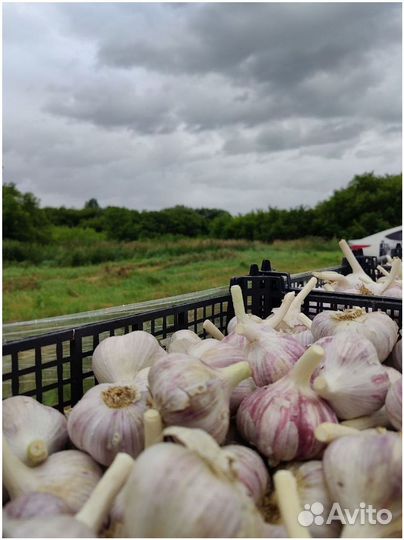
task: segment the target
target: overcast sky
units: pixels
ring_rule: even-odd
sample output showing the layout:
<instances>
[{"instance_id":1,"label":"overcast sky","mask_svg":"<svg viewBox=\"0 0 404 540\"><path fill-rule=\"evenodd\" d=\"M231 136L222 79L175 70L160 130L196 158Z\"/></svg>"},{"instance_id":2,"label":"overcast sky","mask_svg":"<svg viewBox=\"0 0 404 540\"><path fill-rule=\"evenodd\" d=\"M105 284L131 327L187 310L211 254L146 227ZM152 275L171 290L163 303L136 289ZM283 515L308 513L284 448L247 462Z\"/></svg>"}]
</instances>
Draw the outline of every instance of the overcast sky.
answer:
<instances>
[{"instance_id":1,"label":"overcast sky","mask_svg":"<svg viewBox=\"0 0 404 540\"><path fill-rule=\"evenodd\" d=\"M177 204L224 208L234 213L272 206L285 208L303 204L311 206L347 184L353 175L372 170L380 174L401 172L401 4L357 4L52 4L3 4L3 179L14 182L21 190L34 192L44 205L82 206L92 196L103 206L116 205L139 209L159 209Z\"/></svg>"}]
</instances>

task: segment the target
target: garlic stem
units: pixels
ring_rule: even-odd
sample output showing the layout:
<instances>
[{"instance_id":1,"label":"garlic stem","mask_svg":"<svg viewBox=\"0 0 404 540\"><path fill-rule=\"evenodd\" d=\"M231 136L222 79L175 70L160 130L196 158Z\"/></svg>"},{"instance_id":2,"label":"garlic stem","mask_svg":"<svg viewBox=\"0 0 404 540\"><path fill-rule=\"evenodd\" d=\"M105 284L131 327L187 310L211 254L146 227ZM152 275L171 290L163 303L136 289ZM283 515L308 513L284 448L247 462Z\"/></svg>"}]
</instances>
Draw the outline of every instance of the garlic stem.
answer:
<instances>
[{"instance_id":1,"label":"garlic stem","mask_svg":"<svg viewBox=\"0 0 404 540\"><path fill-rule=\"evenodd\" d=\"M325 392L329 392L329 386L325 377L323 376L318 376L314 381L312 386L315 391L321 393Z\"/></svg>"},{"instance_id":2,"label":"garlic stem","mask_svg":"<svg viewBox=\"0 0 404 540\"><path fill-rule=\"evenodd\" d=\"M37 483L33 475L33 471L20 460L12 451L7 440L3 435L2 445L3 459L3 483L12 499L29 491L35 491L37 487Z\"/></svg>"},{"instance_id":3,"label":"garlic stem","mask_svg":"<svg viewBox=\"0 0 404 540\"><path fill-rule=\"evenodd\" d=\"M144 414L144 431L145 449L149 447L162 441L163 435L162 437L163 428L162 419L160 414L158 410L154 409L148 409Z\"/></svg>"},{"instance_id":4,"label":"garlic stem","mask_svg":"<svg viewBox=\"0 0 404 540\"><path fill-rule=\"evenodd\" d=\"M365 274L367 278L371 281L372 281L366 274L356 258L353 253L347 242L343 239L339 241L339 246L348 262L351 267L353 273L358 274Z\"/></svg>"},{"instance_id":5,"label":"garlic stem","mask_svg":"<svg viewBox=\"0 0 404 540\"><path fill-rule=\"evenodd\" d=\"M378 265L377 268L379 271L380 272L385 276L389 276L389 272L386 270L380 265Z\"/></svg>"},{"instance_id":6,"label":"garlic stem","mask_svg":"<svg viewBox=\"0 0 404 540\"><path fill-rule=\"evenodd\" d=\"M123 453L118 453L110 466L104 474L92 492L90 496L80 511L76 514L75 519L86 525L97 534L116 496L125 483L129 475L134 464L134 460L127 454Z\"/></svg>"},{"instance_id":7,"label":"garlic stem","mask_svg":"<svg viewBox=\"0 0 404 540\"><path fill-rule=\"evenodd\" d=\"M274 329L280 324L287 314L292 304L295 297L295 292L291 292L286 294L280 306L277 310L273 315L266 319L266 326L270 326Z\"/></svg>"},{"instance_id":8,"label":"garlic stem","mask_svg":"<svg viewBox=\"0 0 404 540\"><path fill-rule=\"evenodd\" d=\"M236 333L240 335L245 336L250 342L259 340L262 336L262 333L256 328L254 324L237 324L236 329Z\"/></svg>"},{"instance_id":9,"label":"garlic stem","mask_svg":"<svg viewBox=\"0 0 404 540\"><path fill-rule=\"evenodd\" d=\"M220 341L224 339L224 334L209 320L205 320L203 324L203 328L204 328L206 332L214 338Z\"/></svg>"},{"instance_id":10,"label":"garlic stem","mask_svg":"<svg viewBox=\"0 0 404 540\"><path fill-rule=\"evenodd\" d=\"M234 311L238 322L243 322L241 321L246 318L246 314L242 292L242 291L239 285L233 285L230 289L233 303Z\"/></svg>"},{"instance_id":11,"label":"garlic stem","mask_svg":"<svg viewBox=\"0 0 404 540\"><path fill-rule=\"evenodd\" d=\"M302 305L309 293L313 290L317 283L316 277L312 277L304 286L293 300L289 309L284 318L284 321L289 324L293 325L296 318L298 314L301 310Z\"/></svg>"},{"instance_id":12,"label":"garlic stem","mask_svg":"<svg viewBox=\"0 0 404 540\"><path fill-rule=\"evenodd\" d=\"M317 440L324 443L328 443L340 437L348 435L356 435L360 434L360 431L351 427L341 425L329 422L324 422L316 427L315 432L315 436Z\"/></svg>"},{"instance_id":13,"label":"garlic stem","mask_svg":"<svg viewBox=\"0 0 404 540\"><path fill-rule=\"evenodd\" d=\"M323 286L324 290L327 292L335 292L335 290L329 283L325 283Z\"/></svg>"},{"instance_id":14,"label":"garlic stem","mask_svg":"<svg viewBox=\"0 0 404 540\"><path fill-rule=\"evenodd\" d=\"M323 348L317 345L313 345L307 349L290 371L288 376L292 378L297 386L298 386L302 389L310 390L310 380L313 373L316 368L321 362L325 356L325 352Z\"/></svg>"},{"instance_id":15,"label":"garlic stem","mask_svg":"<svg viewBox=\"0 0 404 540\"><path fill-rule=\"evenodd\" d=\"M401 266L401 261L398 259L394 259L393 261L391 270L388 277L384 283L379 293L377 294L381 294L387 290L392 284L396 278L399 274Z\"/></svg>"},{"instance_id":16,"label":"garlic stem","mask_svg":"<svg viewBox=\"0 0 404 540\"><path fill-rule=\"evenodd\" d=\"M299 322L300 322L310 330L312 325L312 320L307 316L303 313L302 312L298 314L298 318Z\"/></svg>"},{"instance_id":17,"label":"garlic stem","mask_svg":"<svg viewBox=\"0 0 404 540\"><path fill-rule=\"evenodd\" d=\"M313 276L314 276L319 279L326 281L338 282L342 282L346 280L345 276L334 271L321 271L319 272L312 272Z\"/></svg>"},{"instance_id":18,"label":"garlic stem","mask_svg":"<svg viewBox=\"0 0 404 540\"><path fill-rule=\"evenodd\" d=\"M32 466L38 465L47 459L48 455L48 450L45 441L41 440L33 440L29 445L27 449L27 457L28 463Z\"/></svg>"},{"instance_id":19,"label":"garlic stem","mask_svg":"<svg viewBox=\"0 0 404 540\"><path fill-rule=\"evenodd\" d=\"M238 362L227 367L218 369L222 378L226 380L232 389L236 388L240 382L252 376L252 371L250 365L246 362Z\"/></svg>"},{"instance_id":20,"label":"garlic stem","mask_svg":"<svg viewBox=\"0 0 404 540\"><path fill-rule=\"evenodd\" d=\"M297 483L293 474L287 470L278 470L273 477L277 502L283 522L290 538L311 538L308 528L301 526L298 521L298 515L303 510L298 496Z\"/></svg>"},{"instance_id":21,"label":"garlic stem","mask_svg":"<svg viewBox=\"0 0 404 540\"><path fill-rule=\"evenodd\" d=\"M385 407L383 407L369 416L364 416L349 420L341 422L342 425L354 428L358 430L362 430L371 428L384 427L390 427L390 423L385 410Z\"/></svg>"}]
</instances>

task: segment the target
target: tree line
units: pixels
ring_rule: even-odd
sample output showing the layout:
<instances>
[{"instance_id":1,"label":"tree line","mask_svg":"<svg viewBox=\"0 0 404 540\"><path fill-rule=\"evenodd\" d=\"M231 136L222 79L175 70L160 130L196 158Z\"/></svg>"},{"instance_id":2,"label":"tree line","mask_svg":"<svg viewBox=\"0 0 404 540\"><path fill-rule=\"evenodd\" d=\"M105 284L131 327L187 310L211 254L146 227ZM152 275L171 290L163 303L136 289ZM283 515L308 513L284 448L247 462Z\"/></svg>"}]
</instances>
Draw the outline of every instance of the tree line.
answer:
<instances>
[{"instance_id":1,"label":"tree line","mask_svg":"<svg viewBox=\"0 0 404 540\"><path fill-rule=\"evenodd\" d=\"M57 226L72 228L89 229L104 233L108 239L124 242L158 237L166 234L190 237L208 236L225 239L244 239L271 242L275 240L294 239L306 236L316 236L324 238L359 238L400 224L402 219L402 174L379 176L371 172L355 176L346 187L335 191L330 197L311 208L303 206L287 209L270 207L265 210L257 210L235 216L224 210L212 208L195 209L180 205L158 211L141 211L113 206L101 208L95 198L88 200L82 209L59 207L40 207L40 201L31 193L21 193L13 183L3 184L3 239L41 244L48 241L51 228Z\"/></svg>"}]
</instances>

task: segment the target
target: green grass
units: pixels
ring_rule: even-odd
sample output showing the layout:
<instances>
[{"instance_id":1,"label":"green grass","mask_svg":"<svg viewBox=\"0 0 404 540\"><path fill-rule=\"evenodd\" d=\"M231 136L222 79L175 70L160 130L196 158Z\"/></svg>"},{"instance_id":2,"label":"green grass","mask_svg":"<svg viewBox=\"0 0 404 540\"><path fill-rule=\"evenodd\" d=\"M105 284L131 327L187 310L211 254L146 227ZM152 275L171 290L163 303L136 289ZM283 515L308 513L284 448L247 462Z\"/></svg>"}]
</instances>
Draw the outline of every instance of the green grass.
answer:
<instances>
[{"instance_id":1,"label":"green grass","mask_svg":"<svg viewBox=\"0 0 404 540\"><path fill-rule=\"evenodd\" d=\"M3 271L3 321L8 322L29 320L103 308L161 298L226 285L231 277L248 274L250 263L260 263L265 258L269 259L277 270L293 273L340 264L342 256L336 241L324 242L317 239L305 239L268 244L247 241L203 239L166 239L159 241L148 241L125 244L120 247L125 256L123 260L83 266L58 266L44 262L39 265L15 264L5 264Z\"/></svg>"}]
</instances>

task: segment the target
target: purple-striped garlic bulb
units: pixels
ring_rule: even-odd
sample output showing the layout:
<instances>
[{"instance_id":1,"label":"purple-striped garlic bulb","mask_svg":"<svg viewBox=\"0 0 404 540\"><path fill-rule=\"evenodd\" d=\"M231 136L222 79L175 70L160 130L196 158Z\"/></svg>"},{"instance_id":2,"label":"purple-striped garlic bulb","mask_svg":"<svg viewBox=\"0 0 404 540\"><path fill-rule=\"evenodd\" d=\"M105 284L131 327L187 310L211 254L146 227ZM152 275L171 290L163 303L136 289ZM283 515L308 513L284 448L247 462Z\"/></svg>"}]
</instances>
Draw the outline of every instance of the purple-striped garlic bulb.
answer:
<instances>
[{"instance_id":1,"label":"purple-striped garlic bulb","mask_svg":"<svg viewBox=\"0 0 404 540\"><path fill-rule=\"evenodd\" d=\"M359 434L343 436L330 443L324 452L323 461L324 474L331 499L339 504L341 508L354 512L361 508L371 506L376 510L387 509L392 513L393 522L386 525L371 525L367 519L366 524L361 525L358 517L353 525L344 525L342 537L380 537L389 536L388 530L396 521L401 527L402 487L402 451L401 436L393 432L378 433L374 432L359 432Z\"/></svg>"},{"instance_id":2,"label":"purple-striped garlic bulb","mask_svg":"<svg viewBox=\"0 0 404 540\"><path fill-rule=\"evenodd\" d=\"M3 435L3 482L12 500L27 493L37 491L54 494L61 498L68 506L71 512L77 512L82 507L102 475L101 468L90 456L77 450L67 450L58 452L49 456L47 460L34 468L26 466L13 452Z\"/></svg>"},{"instance_id":3,"label":"purple-striped garlic bulb","mask_svg":"<svg viewBox=\"0 0 404 540\"><path fill-rule=\"evenodd\" d=\"M171 336L167 346L167 351L170 353L187 353L192 346L196 345L202 341L200 337L196 333L192 331L187 329L182 329L184 330L179 330L173 333Z\"/></svg>"},{"instance_id":4,"label":"purple-striped garlic bulb","mask_svg":"<svg viewBox=\"0 0 404 540\"><path fill-rule=\"evenodd\" d=\"M298 342L291 336L277 332L263 332L259 330L256 325L248 324L244 324L237 327L237 332L245 336L250 342L245 351L248 363L250 364L254 381L259 386L264 386L275 382L288 373L305 351L305 347Z\"/></svg>"},{"instance_id":5,"label":"purple-striped garlic bulb","mask_svg":"<svg viewBox=\"0 0 404 540\"><path fill-rule=\"evenodd\" d=\"M287 469L291 471L296 479L299 498L302 506L311 505L314 503L322 503L324 510L322 515L329 515L333 503L328 492L325 480L322 461L318 460L312 460L305 462L294 462L287 465ZM338 537L341 530L341 526L336 520L329 524L325 523L318 524L314 522L308 528L312 537L317 538Z\"/></svg>"},{"instance_id":6,"label":"purple-striped garlic bulb","mask_svg":"<svg viewBox=\"0 0 404 540\"><path fill-rule=\"evenodd\" d=\"M280 461L305 460L317 457L323 449L323 445L316 440L314 435L315 427L324 422L337 422L337 418L331 407L314 392L310 385L311 376L324 357L324 350L316 345L312 345L284 377L271 385L257 389L252 395L243 400L237 414L237 425L242 436L251 444L257 447L260 452L267 457L271 465L277 465Z\"/></svg>"},{"instance_id":7,"label":"purple-striped garlic bulb","mask_svg":"<svg viewBox=\"0 0 404 540\"><path fill-rule=\"evenodd\" d=\"M117 455L114 461L96 485L90 496L76 515L72 516L64 514L54 515L48 515L44 517L34 517L30 519L11 519L7 518L5 524L3 521L3 527L7 537L24 538L71 538L96 537L108 515L109 511L116 496L121 489L131 472L134 461L126 454L122 453Z\"/></svg>"},{"instance_id":8,"label":"purple-striped garlic bulb","mask_svg":"<svg viewBox=\"0 0 404 540\"><path fill-rule=\"evenodd\" d=\"M371 414L383 406L389 384L389 378L385 368L378 360L376 349L369 340L361 336L357 336L347 333L340 333L333 336L327 336L315 342L325 350L325 358L315 373L315 378L313 382L313 388L317 394L327 401L340 419L350 419Z\"/></svg>"},{"instance_id":9,"label":"purple-striped garlic bulb","mask_svg":"<svg viewBox=\"0 0 404 540\"><path fill-rule=\"evenodd\" d=\"M73 408L69 416L67 425L70 438L76 447L87 452L99 463L106 466L110 465L118 452L124 452L135 458L144 448L144 433L143 416L148 407L149 392L147 386L147 379L141 372L139 378L135 378L131 384L99 384L87 391L82 398Z\"/></svg>"},{"instance_id":10,"label":"purple-striped garlic bulb","mask_svg":"<svg viewBox=\"0 0 404 540\"><path fill-rule=\"evenodd\" d=\"M397 380L391 384L388 390L386 398L385 405L386 412L390 422L393 426L397 430L401 431L402 427L402 376Z\"/></svg>"},{"instance_id":11,"label":"purple-striped garlic bulb","mask_svg":"<svg viewBox=\"0 0 404 540\"><path fill-rule=\"evenodd\" d=\"M172 427L164 430L164 436L174 441L156 444L144 451L138 458L125 487L124 536L129 537L219 537L262 537L265 525L253 501L248 495L244 486L239 480L234 467L234 456L217 445L209 435L201 430Z\"/></svg>"},{"instance_id":12,"label":"purple-striped garlic bulb","mask_svg":"<svg viewBox=\"0 0 404 540\"><path fill-rule=\"evenodd\" d=\"M65 448L68 438L66 419L63 414L51 407L43 405L31 397L25 396L15 396L4 400L2 405L3 433L7 439L14 454L25 463L30 466L35 466L46 460L49 455Z\"/></svg>"},{"instance_id":13,"label":"purple-striped garlic bulb","mask_svg":"<svg viewBox=\"0 0 404 540\"><path fill-rule=\"evenodd\" d=\"M19 496L5 505L3 511L5 516L9 519L27 519L35 517L47 516L63 514L72 514L71 510L63 499L51 493L41 492L29 492Z\"/></svg>"},{"instance_id":14,"label":"purple-striped garlic bulb","mask_svg":"<svg viewBox=\"0 0 404 540\"><path fill-rule=\"evenodd\" d=\"M246 486L248 494L252 497L255 503L259 503L270 488L270 477L266 466L259 454L253 450L245 446L234 444L225 446L224 445L223 449L235 456L235 462L233 466L237 473L239 480Z\"/></svg>"},{"instance_id":15,"label":"purple-striped garlic bulb","mask_svg":"<svg viewBox=\"0 0 404 540\"><path fill-rule=\"evenodd\" d=\"M241 382L236 388L232 391L230 399L230 413L232 416L236 414L238 409L240 405L243 400L254 392L258 388L254 381L252 377L249 377Z\"/></svg>"},{"instance_id":16,"label":"purple-striped garlic bulb","mask_svg":"<svg viewBox=\"0 0 404 540\"><path fill-rule=\"evenodd\" d=\"M367 312L359 306L341 311L324 311L316 315L312 322L311 330L316 341L323 337L336 335L341 332L348 332L356 336L361 336L367 338L372 342L376 349L379 360L382 362L387 358L397 341L398 329L397 323L390 318L387 314L381 311Z\"/></svg>"},{"instance_id":17,"label":"purple-striped garlic bulb","mask_svg":"<svg viewBox=\"0 0 404 540\"><path fill-rule=\"evenodd\" d=\"M179 354L170 354L158 360L151 368L149 374L149 387L154 406L160 413L164 422L168 426L173 425L204 429L221 444L225 439L229 426L230 413L229 408L230 397L232 392L242 380L251 377L251 370L247 362L240 362L221 369L212 368L195 358L177 353Z\"/></svg>"},{"instance_id":18,"label":"purple-striped garlic bulb","mask_svg":"<svg viewBox=\"0 0 404 540\"><path fill-rule=\"evenodd\" d=\"M109 337L100 342L94 351L92 358L92 368L96 378L99 383L129 383L133 381L139 371L152 365L157 358L167 355L154 336L144 331L134 331L122 336L115 336Z\"/></svg>"}]
</instances>

